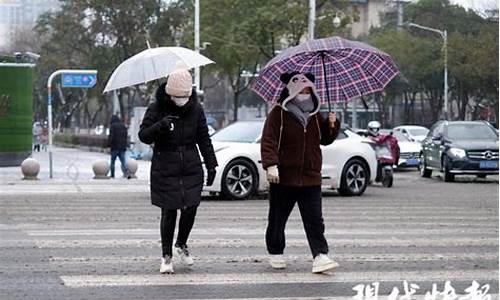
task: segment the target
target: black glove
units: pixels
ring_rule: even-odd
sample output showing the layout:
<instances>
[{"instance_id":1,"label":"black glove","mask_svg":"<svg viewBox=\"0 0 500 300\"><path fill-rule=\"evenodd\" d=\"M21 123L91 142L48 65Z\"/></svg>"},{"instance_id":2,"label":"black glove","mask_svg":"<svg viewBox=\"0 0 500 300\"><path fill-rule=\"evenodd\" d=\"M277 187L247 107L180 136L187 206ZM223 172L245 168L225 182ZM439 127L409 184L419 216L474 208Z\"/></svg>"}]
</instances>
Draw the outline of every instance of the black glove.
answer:
<instances>
[{"instance_id":1,"label":"black glove","mask_svg":"<svg viewBox=\"0 0 500 300\"><path fill-rule=\"evenodd\" d=\"M213 168L207 170L207 180L206 185L211 187L215 179L216 174L216 170Z\"/></svg>"},{"instance_id":2,"label":"black glove","mask_svg":"<svg viewBox=\"0 0 500 300\"><path fill-rule=\"evenodd\" d=\"M174 130L174 125L173 120L179 118L176 116L168 115L164 117L160 120L161 127L164 129L167 129L171 131Z\"/></svg>"}]
</instances>

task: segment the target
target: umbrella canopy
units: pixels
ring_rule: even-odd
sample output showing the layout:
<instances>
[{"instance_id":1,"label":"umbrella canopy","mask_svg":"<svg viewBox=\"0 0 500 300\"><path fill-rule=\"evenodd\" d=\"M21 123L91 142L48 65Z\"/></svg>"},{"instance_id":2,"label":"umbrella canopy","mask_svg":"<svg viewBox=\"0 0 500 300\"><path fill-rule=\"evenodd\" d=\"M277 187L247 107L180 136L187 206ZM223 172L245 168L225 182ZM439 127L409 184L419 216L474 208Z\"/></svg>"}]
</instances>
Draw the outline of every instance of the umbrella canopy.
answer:
<instances>
[{"instance_id":1,"label":"umbrella canopy","mask_svg":"<svg viewBox=\"0 0 500 300\"><path fill-rule=\"evenodd\" d=\"M198 53L189 49L181 47L159 47L147 49L131 57L120 64L114 71L107 82L104 92L110 91L126 87L144 83L164 77L178 69L189 69L213 63L213 61Z\"/></svg>"},{"instance_id":2,"label":"umbrella canopy","mask_svg":"<svg viewBox=\"0 0 500 300\"><path fill-rule=\"evenodd\" d=\"M321 102L344 102L360 96L383 90L386 85L399 73L398 69L390 56L375 48L360 42L352 41L337 37L313 40L285 50L268 62L252 85L252 89L265 100L273 102L277 101L284 86L280 79L280 75L289 72L312 73L316 78L315 83Z\"/></svg>"}]
</instances>

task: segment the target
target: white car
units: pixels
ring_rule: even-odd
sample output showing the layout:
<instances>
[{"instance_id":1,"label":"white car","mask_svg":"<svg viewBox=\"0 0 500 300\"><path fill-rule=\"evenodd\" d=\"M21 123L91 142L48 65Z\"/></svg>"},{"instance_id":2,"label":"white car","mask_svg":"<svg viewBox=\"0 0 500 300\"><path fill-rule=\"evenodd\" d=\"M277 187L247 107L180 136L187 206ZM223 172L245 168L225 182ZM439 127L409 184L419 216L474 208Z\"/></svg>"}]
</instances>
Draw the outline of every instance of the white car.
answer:
<instances>
[{"instance_id":1,"label":"white car","mask_svg":"<svg viewBox=\"0 0 500 300\"><path fill-rule=\"evenodd\" d=\"M413 125L401 125L403 126L398 126L393 129L394 134L395 133L400 133L408 138L408 140L418 142L422 142L426 137L429 131L426 127Z\"/></svg>"},{"instance_id":2,"label":"white car","mask_svg":"<svg viewBox=\"0 0 500 300\"><path fill-rule=\"evenodd\" d=\"M269 186L266 178L266 174L261 164L260 145L260 139L264 121L251 121L237 122L225 128L220 130L211 137L219 165L217 169L216 177L213 185L209 187L205 186L204 191L214 194L221 193L225 199L246 199L257 193L267 191ZM337 139L334 143L328 146L322 147L323 155L323 165L322 169L323 179L323 188L329 188L338 189L341 195L352 196L362 195L369 183L375 180L377 167L375 153L370 145L366 143L366 139L349 130L341 130Z\"/></svg>"},{"instance_id":3,"label":"white car","mask_svg":"<svg viewBox=\"0 0 500 300\"><path fill-rule=\"evenodd\" d=\"M400 131L393 130L393 133L397 140L398 140L398 144L400 148L400 157L396 167L401 168L413 167L418 168L420 161L420 154L422 150L422 143L410 139L407 135L405 135Z\"/></svg>"},{"instance_id":4,"label":"white car","mask_svg":"<svg viewBox=\"0 0 500 300\"><path fill-rule=\"evenodd\" d=\"M209 125L207 125L209 134L211 137L216 131L213 126Z\"/></svg>"}]
</instances>

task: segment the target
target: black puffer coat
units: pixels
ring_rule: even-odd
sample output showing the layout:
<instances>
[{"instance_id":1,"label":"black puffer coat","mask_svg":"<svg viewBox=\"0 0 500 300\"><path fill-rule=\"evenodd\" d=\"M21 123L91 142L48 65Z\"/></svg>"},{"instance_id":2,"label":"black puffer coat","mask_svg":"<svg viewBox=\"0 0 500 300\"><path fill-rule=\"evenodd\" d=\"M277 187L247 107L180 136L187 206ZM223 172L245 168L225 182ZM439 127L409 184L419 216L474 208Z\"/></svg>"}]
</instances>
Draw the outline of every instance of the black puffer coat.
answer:
<instances>
[{"instance_id":1,"label":"black puffer coat","mask_svg":"<svg viewBox=\"0 0 500 300\"><path fill-rule=\"evenodd\" d=\"M202 107L198 102L194 91L187 104L178 108L165 91L165 83L156 90L156 102L150 104L146 112L140 128L139 135L140 140L148 145L154 143L154 150L152 159L150 184L152 204L166 209L181 209L196 206L200 203L203 184L203 172L198 147L202 155L207 169L217 167L217 162L211 140L209 136L204 112ZM173 121L173 127L163 126L161 119L168 115L176 117Z\"/></svg>"}]
</instances>

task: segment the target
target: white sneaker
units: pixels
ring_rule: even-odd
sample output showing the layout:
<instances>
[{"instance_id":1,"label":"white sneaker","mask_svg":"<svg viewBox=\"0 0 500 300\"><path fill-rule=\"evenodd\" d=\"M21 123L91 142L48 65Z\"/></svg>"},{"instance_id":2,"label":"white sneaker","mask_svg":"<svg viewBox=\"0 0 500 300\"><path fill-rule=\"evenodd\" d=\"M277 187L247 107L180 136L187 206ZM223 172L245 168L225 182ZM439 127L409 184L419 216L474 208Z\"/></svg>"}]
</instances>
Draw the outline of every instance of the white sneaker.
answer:
<instances>
[{"instance_id":1,"label":"white sneaker","mask_svg":"<svg viewBox=\"0 0 500 300\"><path fill-rule=\"evenodd\" d=\"M175 246L174 249L174 253L180 258L183 263L189 266L193 265L194 263L194 262L188 250L187 246L183 246L181 247Z\"/></svg>"},{"instance_id":2,"label":"white sneaker","mask_svg":"<svg viewBox=\"0 0 500 300\"><path fill-rule=\"evenodd\" d=\"M168 257L168 256L161 259L160 273L162 274L169 273L167 274L172 274L174 273L173 264L171 257Z\"/></svg>"},{"instance_id":3,"label":"white sneaker","mask_svg":"<svg viewBox=\"0 0 500 300\"><path fill-rule=\"evenodd\" d=\"M329 258L326 254L320 254L315 257L313 262L312 273L321 273L335 268L339 266L339 264L333 260Z\"/></svg>"},{"instance_id":4,"label":"white sneaker","mask_svg":"<svg viewBox=\"0 0 500 300\"><path fill-rule=\"evenodd\" d=\"M286 260L284 256L285 255L279 254L277 255L270 255L270 257L269 262L272 268L277 269L282 269L286 268Z\"/></svg>"}]
</instances>

